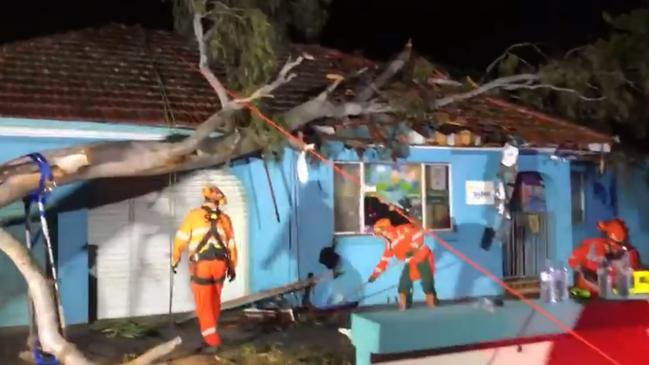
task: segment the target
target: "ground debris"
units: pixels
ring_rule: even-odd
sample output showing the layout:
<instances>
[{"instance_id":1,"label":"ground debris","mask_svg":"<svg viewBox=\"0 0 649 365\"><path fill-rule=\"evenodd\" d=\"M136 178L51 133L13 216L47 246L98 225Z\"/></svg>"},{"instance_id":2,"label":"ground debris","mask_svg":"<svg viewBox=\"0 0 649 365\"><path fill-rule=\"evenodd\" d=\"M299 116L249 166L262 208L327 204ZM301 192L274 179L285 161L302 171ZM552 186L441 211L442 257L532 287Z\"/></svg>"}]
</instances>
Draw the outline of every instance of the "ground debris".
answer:
<instances>
[{"instance_id":1,"label":"ground debris","mask_svg":"<svg viewBox=\"0 0 649 365\"><path fill-rule=\"evenodd\" d=\"M159 332L155 326L142 323L130 319L128 320L116 320L100 321L92 325L91 328L96 331L100 332L111 338L115 337L119 337L132 339L146 337L158 336Z\"/></svg>"}]
</instances>

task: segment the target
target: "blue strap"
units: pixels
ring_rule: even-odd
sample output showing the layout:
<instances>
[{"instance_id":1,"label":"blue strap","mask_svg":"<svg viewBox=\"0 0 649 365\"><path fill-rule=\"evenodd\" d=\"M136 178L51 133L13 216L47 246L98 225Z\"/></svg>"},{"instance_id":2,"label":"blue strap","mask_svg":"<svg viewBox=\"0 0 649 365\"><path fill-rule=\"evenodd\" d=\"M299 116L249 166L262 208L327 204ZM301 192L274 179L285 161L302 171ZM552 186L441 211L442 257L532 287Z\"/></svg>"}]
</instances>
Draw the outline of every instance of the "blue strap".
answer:
<instances>
[{"instance_id":1,"label":"blue strap","mask_svg":"<svg viewBox=\"0 0 649 365\"><path fill-rule=\"evenodd\" d=\"M29 199L25 199L26 220L26 226L29 227L28 221L29 217L30 206L33 201L39 203L39 214L43 220L45 216L45 212L43 208L51 192L52 188L56 185L54 179L51 167L46 158L41 153L32 153L27 155L29 157L37 164L40 172L39 185L37 190L29 194ZM32 350L34 359L37 365L59 365L59 361L55 356L48 354L42 352L38 341ZM49 245L49 233L45 225L43 228L43 233Z\"/></svg>"},{"instance_id":2,"label":"blue strap","mask_svg":"<svg viewBox=\"0 0 649 365\"><path fill-rule=\"evenodd\" d=\"M38 153L32 153L27 155L29 157L38 165L40 172L39 186L37 191L32 192L30 195L32 202L37 202L40 200L45 204L52 188L55 184L52 170L50 165L46 158L42 154Z\"/></svg>"},{"instance_id":3,"label":"blue strap","mask_svg":"<svg viewBox=\"0 0 649 365\"><path fill-rule=\"evenodd\" d=\"M40 344L41 343L37 344L36 348L32 350L32 352L36 365L60 365L60 364L57 358L50 354L43 353L40 349Z\"/></svg>"}]
</instances>

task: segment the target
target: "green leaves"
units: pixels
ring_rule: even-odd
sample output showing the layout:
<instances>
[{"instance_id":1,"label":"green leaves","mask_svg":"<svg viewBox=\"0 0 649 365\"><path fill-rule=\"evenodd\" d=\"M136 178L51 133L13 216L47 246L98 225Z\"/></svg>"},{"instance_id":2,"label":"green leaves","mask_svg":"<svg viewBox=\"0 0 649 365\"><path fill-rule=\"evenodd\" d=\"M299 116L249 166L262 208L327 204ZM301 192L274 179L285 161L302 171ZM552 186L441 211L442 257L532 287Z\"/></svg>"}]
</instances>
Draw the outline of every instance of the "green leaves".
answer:
<instances>
[{"instance_id":1,"label":"green leaves","mask_svg":"<svg viewBox=\"0 0 649 365\"><path fill-rule=\"evenodd\" d=\"M209 57L212 62L224 67L226 82L227 86L238 91L255 88L264 84L270 80L277 66L277 61L275 38L275 31L267 17L259 8L233 8L222 2L216 1L207 16L213 25L209 31L211 35L208 40Z\"/></svg>"},{"instance_id":2,"label":"green leaves","mask_svg":"<svg viewBox=\"0 0 649 365\"><path fill-rule=\"evenodd\" d=\"M519 57L512 53L509 53L503 60L499 65L499 73L505 75L510 75L514 73L519 65L520 60Z\"/></svg>"},{"instance_id":3,"label":"green leaves","mask_svg":"<svg viewBox=\"0 0 649 365\"><path fill-rule=\"evenodd\" d=\"M649 90L649 15L649 9L640 9L623 15L614 17L607 13L602 14L603 19L612 27L608 36L585 46L570 51L562 57L556 57L536 66L536 71L542 75L542 83L573 90L579 94L545 89L515 91L516 97L525 103L568 118L610 131L620 132L623 140L642 144L649 141L649 105L646 101ZM509 55L499 63L500 75L509 75L522 72L526 65L514 55ZM585 100L577 95L595 98L603 96L604 100Z\"/></svg>"}]
</instances>

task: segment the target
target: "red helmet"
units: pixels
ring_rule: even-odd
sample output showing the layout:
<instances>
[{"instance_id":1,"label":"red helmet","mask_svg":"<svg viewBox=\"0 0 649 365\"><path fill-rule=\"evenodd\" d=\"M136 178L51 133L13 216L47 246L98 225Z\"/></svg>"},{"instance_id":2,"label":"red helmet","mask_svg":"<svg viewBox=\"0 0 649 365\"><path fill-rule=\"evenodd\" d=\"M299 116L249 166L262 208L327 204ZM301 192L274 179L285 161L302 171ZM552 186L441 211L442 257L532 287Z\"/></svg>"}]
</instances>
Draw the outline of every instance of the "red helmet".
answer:
<instances>
[{"instance_id":1,"label":"red helmet","mask_svg":"<svg viewBox=\"0 0 649 365\"><path fill-rule=\"evenodd\" d=\"M611 240L617 243L622 244L627 241L628 237L628 229L623 220L615 218L610 220L598 222L598 228Z\"/></svg>"}]
</instances>

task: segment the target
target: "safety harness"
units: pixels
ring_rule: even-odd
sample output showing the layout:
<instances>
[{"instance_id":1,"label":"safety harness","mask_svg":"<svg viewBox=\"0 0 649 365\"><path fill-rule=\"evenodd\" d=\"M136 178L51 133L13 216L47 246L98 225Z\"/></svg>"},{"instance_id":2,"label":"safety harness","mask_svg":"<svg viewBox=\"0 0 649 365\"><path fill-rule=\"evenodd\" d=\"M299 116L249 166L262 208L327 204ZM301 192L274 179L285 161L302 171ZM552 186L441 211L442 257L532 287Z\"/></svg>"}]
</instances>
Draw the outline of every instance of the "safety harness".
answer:
<instances>
[{"instance_id":1,"label":"safety harness","mask_svg":"<svg viewBox=\"0 0 649 365\"><path fill-rule=\"evenodd\" d=\"M51 168L46 158L41 153L33 153L26 156L33 160L38 166L40 173L39 185L37 190L31 193L24 199L25 221L25 229L26 243L29 250L31 250L34 243L32 240L30 216L32 203L37 203L42 233L47 248L49 264L53 281L55 292L55 298L58 309L59 321L59 329L63 334L65 330L65 324L62 304L60 298L58 280L49 229L46 217L45 205L49 196L56 185ZM33 303L30 298L29 304L30 324L30 344L36 365L59 365L58 360L53 355L45 353L41 350L40 343L36 338L36 334Z\"/></svg>"},{"instance_id":2,"label":"safety harness","mask_svg":"<svg viewBox=\"0 0 649 365\"><path fill-rule=\"evenodd\" d=\"M205 210L205 219L210 222L210 227L208 232L203 237L197 246L194 254L192 255L191 260L195 263L202 261L222 260L226 262L228 270L232 270L232 264L229 252L221 237L221 236L218 230L218 222L221 216L221 211L218 209L213 209L207 206L202 206L202 209ZM191 280L197 284L202 285L210 285L219 282L223 282L224 278L219 279L209 278L201 278L192 273ZM217 247L211 243L205 252L201 252L212 238L216 240L219 246Z\"/></svg>"}]
</instances>

